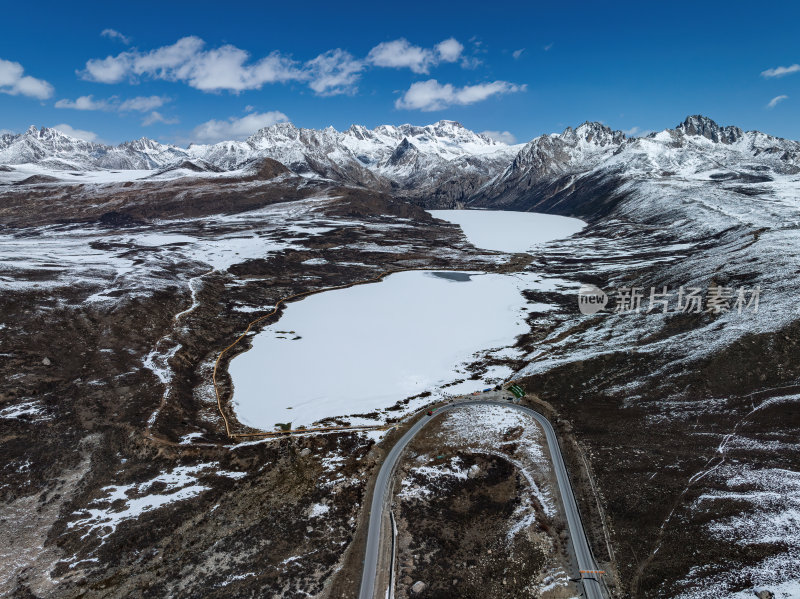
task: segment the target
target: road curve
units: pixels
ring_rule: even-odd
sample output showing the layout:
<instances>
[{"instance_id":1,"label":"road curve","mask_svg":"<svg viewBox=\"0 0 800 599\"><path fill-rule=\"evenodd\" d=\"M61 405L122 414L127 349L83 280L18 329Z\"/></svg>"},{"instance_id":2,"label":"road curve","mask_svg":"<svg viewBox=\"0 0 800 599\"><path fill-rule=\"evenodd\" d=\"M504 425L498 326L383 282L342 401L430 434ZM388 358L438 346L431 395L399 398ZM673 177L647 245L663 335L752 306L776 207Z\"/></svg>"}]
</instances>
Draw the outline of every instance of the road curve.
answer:
<instances>
[{"instance_id":1,"label":"road curve","mask_svg":"<svg viewBox=\"0 0 800 599\"><path fill-rule=\"evenodd\" d=\"M552 459L558 487L564 508L570 537L579 570L597 570L595 562L588 543L555 432L551 424L544 416L530 408L504 401L480 400L468 400L445 405L436 410L435 415L469 405L499 405L519 410L535 419L543 428ZM405 448L414 437L432 418L424 416L415 423L391 449L385 459L378 473L370 509L364 564L359 599L374 599L383 514L391 498L386 495L400 458ZM603 599L604 595L601 582L588 575L583 580L584 596L590 599Z\"/></svg>"}]
</instances>

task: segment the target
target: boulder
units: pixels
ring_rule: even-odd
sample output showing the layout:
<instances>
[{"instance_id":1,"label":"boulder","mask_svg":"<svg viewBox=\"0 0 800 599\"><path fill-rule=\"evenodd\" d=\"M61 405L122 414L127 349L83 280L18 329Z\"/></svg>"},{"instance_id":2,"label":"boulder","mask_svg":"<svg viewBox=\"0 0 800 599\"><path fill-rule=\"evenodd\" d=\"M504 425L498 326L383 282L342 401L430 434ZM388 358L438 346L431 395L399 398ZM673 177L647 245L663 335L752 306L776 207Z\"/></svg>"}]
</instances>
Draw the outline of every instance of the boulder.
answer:
<instances>
[{"instance_id":1,"label":"boulder","mask_svg":"<svg viewBox=\"0 0 800 599\"><path fill-rule=\"evenodd\" d=\"M419 595L427 589L427 585L421 581L417 581L412 585L410 590L413 595Z\"/></svg>"}]
</instances>

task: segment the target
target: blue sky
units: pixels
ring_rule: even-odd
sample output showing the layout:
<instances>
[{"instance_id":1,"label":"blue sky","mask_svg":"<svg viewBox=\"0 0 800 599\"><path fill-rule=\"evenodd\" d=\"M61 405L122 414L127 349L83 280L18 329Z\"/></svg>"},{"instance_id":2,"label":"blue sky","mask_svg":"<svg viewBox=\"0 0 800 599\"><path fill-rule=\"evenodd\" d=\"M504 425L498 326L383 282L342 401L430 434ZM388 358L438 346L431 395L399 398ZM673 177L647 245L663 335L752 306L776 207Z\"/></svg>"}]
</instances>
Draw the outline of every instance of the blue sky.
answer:
<instances>
[{"instance_id":1,"label":"blue sky","mask_svg":"<svg viewBox=\"0 0 800 599\"><path fill-rule=\"evenodd\" d=\"M471 129L522 141L589 120L602 121L613 128L640 133L674 126L689 114L702 113L720 122L800 140L800 37L797 33L800 3L705 2L701 4L679 2L439 3L229 2L143 2L131 3L15 3L4 6L4 32L0 47L0 130L19 132L30 126L61 126L110 143L146 136L168 143L211 142L223 138L243 138L262 125L287 119L301 127L426 123L454 119Z\"/></svg>"}]
</instances>

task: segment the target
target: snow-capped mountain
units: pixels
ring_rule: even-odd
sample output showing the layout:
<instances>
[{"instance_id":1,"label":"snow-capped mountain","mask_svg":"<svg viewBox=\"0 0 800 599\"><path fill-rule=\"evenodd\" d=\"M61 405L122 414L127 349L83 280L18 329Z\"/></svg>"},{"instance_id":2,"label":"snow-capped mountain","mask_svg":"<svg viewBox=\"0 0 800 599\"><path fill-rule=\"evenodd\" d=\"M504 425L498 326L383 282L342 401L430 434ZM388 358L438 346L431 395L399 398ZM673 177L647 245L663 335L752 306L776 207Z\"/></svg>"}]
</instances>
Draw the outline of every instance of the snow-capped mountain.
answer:
<instances>
[{"instance_id":1,"label":"snow-capped mountain","mask_svg":"<svg viewBox=\"0 0 800 599\"><path fill-rule=\"evenodd\" d=\"M562 212L569 212L571 207L578 209L583 217L608 210L611 195L625 184L637 180L660 181L664 184L674 183L682 179L703 179L713 184L725 181L740 180L749 182L770 181L770 174L789 175L800 172L800 143L753 131L744 132L736 127L723 127L706 117L696 115L689 117L675 128L636 138L630 138L599 123L585 123L575 129L568 128L564 133L537 137L522 148L510 164L472 196L471 202L477 205L514 207L518 209L551 209L558 203Z\"/></svg>"},{"instance_id":2,"label":"snow-capped mountain","mask_svg":"<svg viewBox=\"0 0 800 599\"><path fill-rule=\"evenodd\" d=\"M145 138L116 146L112 146L86 141L69 136L53 128L38 128L31 126L25 133L17 135L5 135L0 138L0 164L12 165L17 164L35 164L55 170L101 170L110 169L137 170L158 168L179 160L185 153L178 148L164 145Z\"/></svg>"},{"instance_id":3,"label":"snow-capped mountain","mask_svg":"<svg viewBox=\"0 0 800 599\"><path fill-rule=\"evenodd\" d=\"M505 166L521 146L510 146L473 132L452 121L440 121L428 126L381 126L371 130L356 124L341 133L331 127L321 130L298 128L287 122L263 128L244 141L228 141L206 145L193 144L186 148L162 144L146 138L111 146L75 139L55 129L31 127L21 135L4 135L0 140L0 165L35 164L52 170L167 169L188 161L195 165L210 164L214 170L237 170L256 159L267 157L281 162L297 174L330 179L337 182L393 191L413 198L425 194L443 194L454 199L462 199Z\"/></svg>"},{"instance_id":4,"label":"snow-capped mountain","mask_svg":"<svg viewBox=\"0 0 800 599\"><path fill-rule=\"evenodd\" d=\"M506 201L510 196L514 198L523 196L538 184L574 171L583 171L595 166L613 155L626 141L624 134L597 123L586 122L575 129L568 128L561 134L544 135L536 138L524 146L507 167L481 190L483 196L495 200Z\"/></svg>"},{"instance_id":5,"label":"snow-capped mountain","mask_svg":"<svg viewBox=\"0 0 800 599\"><path fill-rule=\"evenodd\" d=\"M371 130L356 124L341 133L331 127L320 130L298 128L287 122L261 129L244 142L223 142L211 145L191 145L186 152L193 158L200 158L225 169L233 169L256 157L267 157L280 161L297 174L325 177L336 181L395 191L407 196L415 197L442 189L449 178L461 176L458 195L462 199L472 187L463 184L475 178L483 182L504 167L519 148L502 143L471 131L452 121L441 121L421 128L412 125L380 126Z\"/></svg>"},{"instance_id":6,"label":"snow-capped mountain","mask_svg":"<svg viewBox=\"0 0 800 599\"><path fill-rule=\"evenodd\" d=\"M766 172L789 174L800 171L800 143L730 126L722 127L705 116L690 116L675 128L632 139L599 123L586 123L558 134L542 135L525 144L510 146L469 130L454 121L442 121L426 126L381 126L371 129L356 124L346 130L298 128L287 122L263 128L244 141L230 141L182 148L143 138L113 146L79 140L52 129L32 127L22 134L0 136L0 165L36 165L35 174L58 175L59 171L149 170L178 176L206 172L237 171L259 159L270 158L283 164L296 174L384 191L432 207L450 207L459 203L486 206L550 209L556 202L580 204L583 216L590 215L620 181L641 178L663 180L705 172L716 181L738 177L763 178ZM592 195L591 202L584 202L583 191Z\"/></svg>"}]
</instances>

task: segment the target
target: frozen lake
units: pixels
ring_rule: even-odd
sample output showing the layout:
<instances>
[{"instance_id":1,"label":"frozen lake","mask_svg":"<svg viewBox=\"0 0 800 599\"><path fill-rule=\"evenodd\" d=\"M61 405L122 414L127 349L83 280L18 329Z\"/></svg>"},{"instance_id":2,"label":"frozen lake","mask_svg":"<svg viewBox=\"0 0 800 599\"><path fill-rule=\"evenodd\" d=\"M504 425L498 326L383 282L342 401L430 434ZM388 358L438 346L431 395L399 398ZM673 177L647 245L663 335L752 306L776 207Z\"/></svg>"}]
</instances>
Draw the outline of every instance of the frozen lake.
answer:
<instances>
[{"instance_id":1,"label":"frozen lake","mask_svg":"<svg viewBox=\"0 0 800 599\"><path fill-rule=\"evenodd\" d=\"M466 236L475 247L513 253L526 252L538 244L557 239L562 239L580 231L586 224L577 218L526 212L470 210L430 210L430 214L437 218L460 225Z\"/></svg>"},{"instance_id":2,"label":"frozen lake","mask_svg":"<svg viewBox=\"0 0 800 599\"><path fill-rule=\"evenodd\" d=\"M281 319L255 336L252 349L232 359L229 369L234 385L233 406L240 422L264 430L272 430L279 424L291 423L291 427L308 426L324 418L342 416L351 424L372 424L383 421L388 414L397 416L432 400L429 396L410 401L401 412L378 413L407 398L426 392L436 395L468 393L495 384L513 374L507 367L494 367L474 381L464 364L488 355L515 356L515 338L529 330L524 321L528 311L546 311L550 306L528 303L520 292L525 289L552 288L552 281L542 281L530 272L511 275L425 271L412 271L390 275L383 281L315 295L289 305ZM474 246L517 253L548 240L570 235L584 226L581 220L539 214L479 211L432 211L435 216L460 224Z\"/></svg>"},{"instance_id":3,"label":"frozen lake","mask_svg":"<svg viewBox=\"0 0 800 599\"><path fill-rule=\"evenodd\" d=\"M230 371L234 384L234 409L241 423L271 431L276 424L291 422L293 427L310 424L324 417L366 414L393 406L396 402L466 377L460 366L481 350L506 350L527 329L523 320L529 309L548 309L541 305L528 305L519 291L536 286L536 279L530 275L517 277L477 273L458 281L433 271L412 271L394 274L379 282L316 295L289 305L283 317L256 336L252 349L231 360ZM508 376L511 372L504 368L487 373L481 380L467 381L446 389L448 393L469 392L486 387L487 381ZM430 402L430 398L423 398L417 404ZM364 420L348 419L354 423Z\"/></svg>"}]
</instances>

